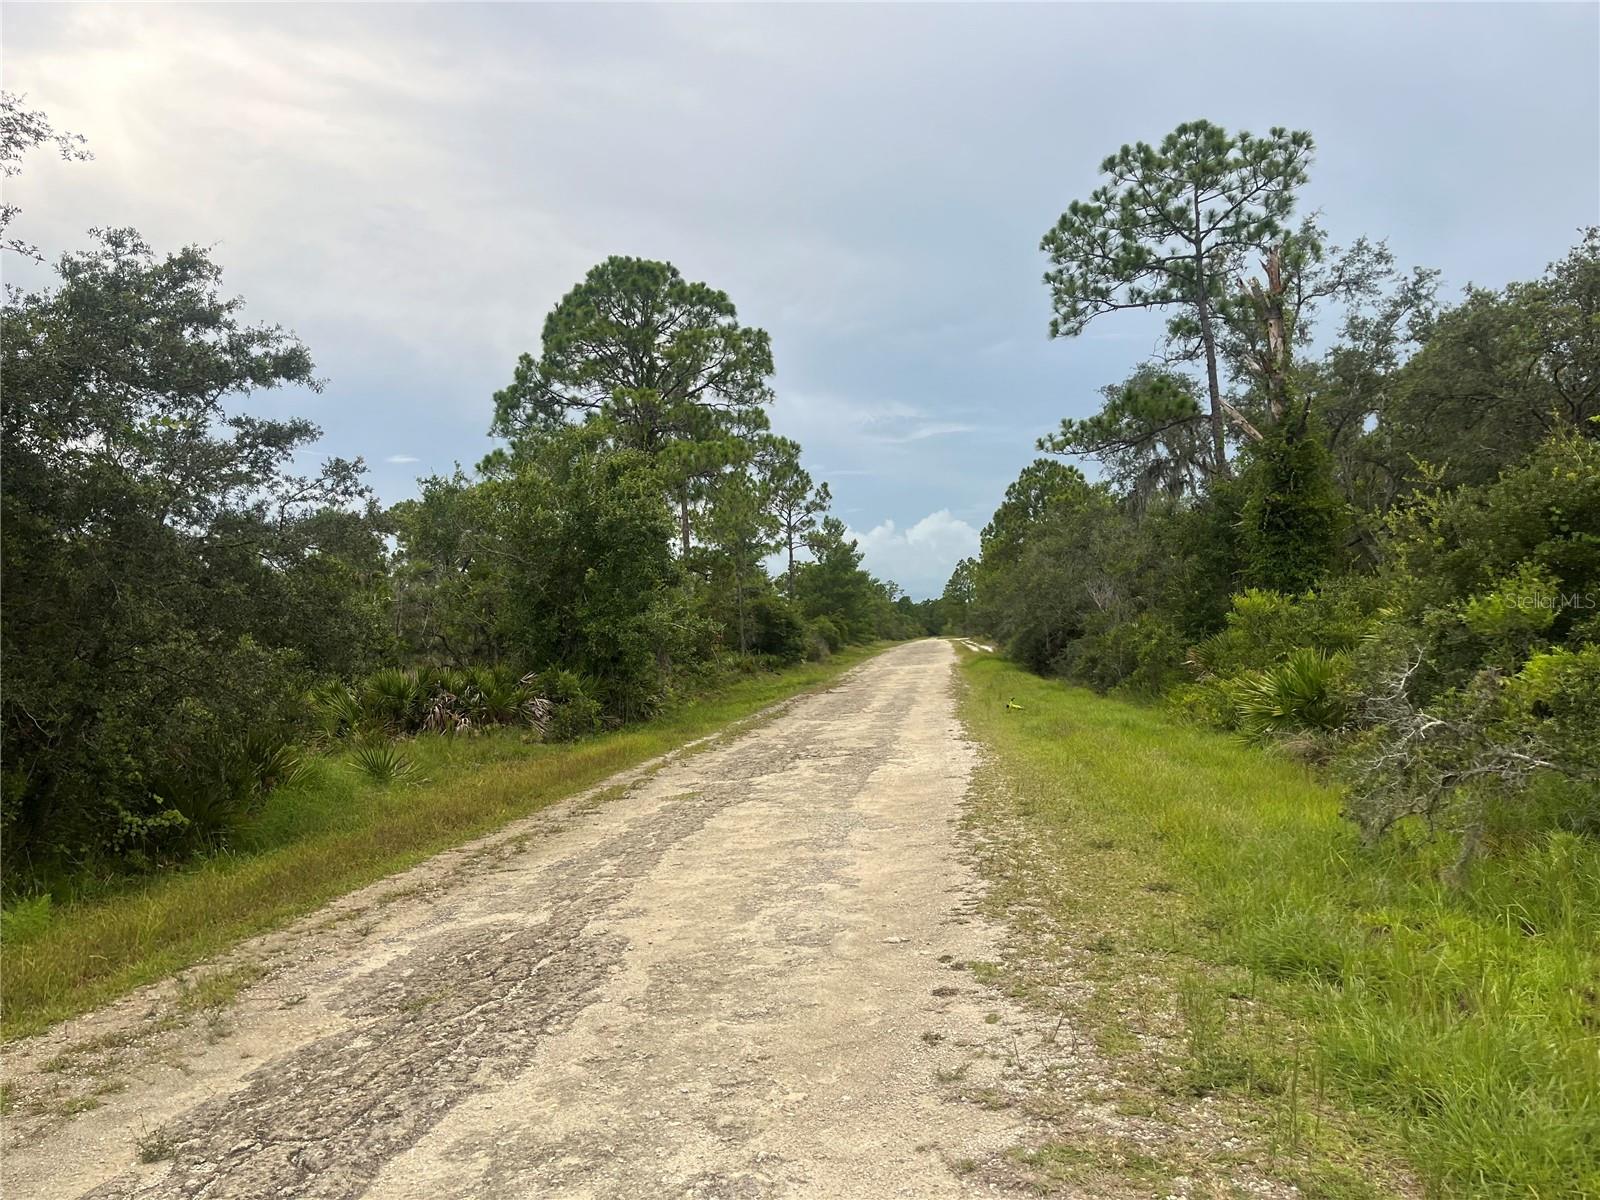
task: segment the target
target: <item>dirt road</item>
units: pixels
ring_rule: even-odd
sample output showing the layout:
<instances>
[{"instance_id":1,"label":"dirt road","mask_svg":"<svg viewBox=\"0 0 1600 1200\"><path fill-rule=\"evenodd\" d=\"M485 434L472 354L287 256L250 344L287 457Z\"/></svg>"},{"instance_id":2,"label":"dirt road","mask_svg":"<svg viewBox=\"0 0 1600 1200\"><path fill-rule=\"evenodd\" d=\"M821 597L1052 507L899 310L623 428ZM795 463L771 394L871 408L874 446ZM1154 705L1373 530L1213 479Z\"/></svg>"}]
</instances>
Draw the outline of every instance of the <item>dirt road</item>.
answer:
<instances>
[{"instance_id":1,"label":"dirt road","mask_svg":"<svg viewBox=\"0 0 1600 1200\"><path fill-rule=\"evenodd\" d=\"M995 933L975 913L978 886L961 852L958 813L974 757L955 718L949 644L927 640L895 648L768 720L601 794L571 803L355 896L283 933L243 948L224 968L252 982L225 1013L177 1025L173 989L156 989L20 1047L7 1070L23 1096L61 1062L94 1052L102 1087L92 1111L12 1120L7 1197L657 1197L940 1197L995 1193L971 1168L1017 1140L1019 1116L971 1098L1000 1065L1020 1018L965 968L993 954Z\"/></svg>"}]
</instances>

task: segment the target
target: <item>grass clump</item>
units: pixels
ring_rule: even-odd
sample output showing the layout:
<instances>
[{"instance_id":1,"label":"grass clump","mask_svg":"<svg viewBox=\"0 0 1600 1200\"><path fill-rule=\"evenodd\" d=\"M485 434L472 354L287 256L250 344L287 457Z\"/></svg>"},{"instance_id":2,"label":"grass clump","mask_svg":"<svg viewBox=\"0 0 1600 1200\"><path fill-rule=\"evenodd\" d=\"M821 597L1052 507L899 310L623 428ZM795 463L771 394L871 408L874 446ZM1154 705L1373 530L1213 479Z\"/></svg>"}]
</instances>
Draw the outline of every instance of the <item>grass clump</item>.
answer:
<instances>
[{"instance_id":1,"label":"grass clump","mask_svg":"<svg viewBox=\"0 0 1600 1200\"><path fill-rule=\"evenodd\" d=\"M1340 1111L1347 1147L1364 1143L1403 1153L1432 1194L1497 1198L1600 1195L1600 844L1570 832L1544 831L1496 846L1458 885L1443 882L1456 851L1413 830L1369 848L1340 813L1341 797L1302 766L1220 735L1177 723L1161 712L1034 676L992 656L969 656L964 663L968 726L993 750L1000 802L1071 869L1054 872L1049 901L1067 929L1101 932L1117 954L1097 953L1081 968L1106 989L1120 987L1127 971L1156 982L1187 1030L1175 1092L1228 1096L1257 1109L1280 1146L1304 1149L1326 1100ZM1146 890L1153 875L1171 887Z\"/></svg>"},{"instance_id":2,"label":"grass clump","mask_svg":"<svg viewBox=\"0 0 1600 1200\"><path fill-rule=\"evenodd\" d=\"M381 786L400 780L412 774L414 765L401 748L389 741L367 741L356 746L350 754L350 763L374 784Z\"/></svg>"}]
</instances>

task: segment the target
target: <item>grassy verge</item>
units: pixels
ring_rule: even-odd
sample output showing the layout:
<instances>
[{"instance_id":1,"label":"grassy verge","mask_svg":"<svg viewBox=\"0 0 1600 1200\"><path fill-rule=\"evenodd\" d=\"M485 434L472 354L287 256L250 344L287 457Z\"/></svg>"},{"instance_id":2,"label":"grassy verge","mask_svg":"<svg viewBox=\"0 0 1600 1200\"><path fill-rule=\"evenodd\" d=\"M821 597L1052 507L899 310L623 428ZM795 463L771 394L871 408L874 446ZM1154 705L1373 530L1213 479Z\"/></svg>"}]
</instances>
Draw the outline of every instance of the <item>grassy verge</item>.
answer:
<instances>
[{"instance_id":1,"label":"grassy verge","mask_svg":"<svg viewBox=\"0 0 1600 1200\"><path fill-rule=\"evenodd\" d=\"M741 677L644 725L568 745L525 744L514 733L476 738L421 737L404 745L415 769L405 780L379 786L337 756L315 760L305 779L281 790L238 840L235 851L180 872L157 876L109 895L53 908L34 920L9 922L5 940L3 1037L30 1034L275 927L331 899L549 805L616 773L696 739L782 699L826 685L879 648L850 648L827 661L777 673Z\"/></svg>"},{"instance_id":2,"label":"grassy verge","mask_svg":"<svg viewBox=\"0 0 1600 1200\"><path fill-rule=\"evenodd\" d=\"M1165 1038L1173 1051L1158 1069L1168 1094L1212 1097L1255 1119L1276 1144L1321 1165L1297 1180L1307 1194L1348 1195L1390 1191L1373 1164L1400 1155L1431 1195L1538 1198L1600 1196L1600 846L1566 834L1501 848L1458 890L1438 882L1452 849L1414 837L1375 849L1362 847L1339 815L1338 796L1302 767L1229 738L1177 724L1161 712L1035 677L993 657L968 655L964 712L972 733L992 751L977 801L979 821L1018 821L1044 848L1049 870L999 882L1000 903L1045 905L1090 984L1080 1015L1111 1058L1133 1056Z\"/></svg>"}]
</instances>

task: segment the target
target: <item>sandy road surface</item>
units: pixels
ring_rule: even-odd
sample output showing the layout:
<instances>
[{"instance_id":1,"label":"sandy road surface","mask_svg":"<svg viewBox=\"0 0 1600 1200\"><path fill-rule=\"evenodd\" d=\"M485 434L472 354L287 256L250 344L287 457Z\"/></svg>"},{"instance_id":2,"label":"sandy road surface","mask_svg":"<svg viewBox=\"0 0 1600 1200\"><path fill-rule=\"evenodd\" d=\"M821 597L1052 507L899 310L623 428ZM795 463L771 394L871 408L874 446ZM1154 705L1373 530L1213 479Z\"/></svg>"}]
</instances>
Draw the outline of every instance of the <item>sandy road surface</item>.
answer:
<instances>
[{"instance_id":1,"label":"sandy road surface","mask_svg":"<svg viewBox=\"0 0 1600 1200\"><path fill-rule=\"evenodd\" d=\"M1014 1016L962 966L993 953L995 934L973 912L978 886L960 852L956 819L974 757L955 718L949 644L931 640L897 647L749 731L641 775L625 794L572 803L390 882L390 900L341 921L337 909L241 951L268 968L209 1037L193 1026L118 1059L127 1086L71 1120L11 1121L6 1197L656 1197L941 1197L994 1192L966 1171L1019 1136L1018 1116L961 1100L995 1063ZM19 1047L7 1071L22 1089L70 1038L116 1042L163 1008L155 991Z\"/></svg>"}]
</instances>

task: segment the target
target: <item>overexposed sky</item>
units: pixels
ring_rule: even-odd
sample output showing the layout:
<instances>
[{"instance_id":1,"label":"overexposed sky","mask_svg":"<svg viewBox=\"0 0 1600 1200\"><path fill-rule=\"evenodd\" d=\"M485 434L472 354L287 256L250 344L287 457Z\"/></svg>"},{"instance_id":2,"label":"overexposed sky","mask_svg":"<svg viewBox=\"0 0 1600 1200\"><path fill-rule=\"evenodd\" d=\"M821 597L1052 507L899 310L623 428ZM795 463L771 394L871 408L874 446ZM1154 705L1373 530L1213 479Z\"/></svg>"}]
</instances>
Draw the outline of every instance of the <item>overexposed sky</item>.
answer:
<instances>
[{"instance_id":1,"label":"overexposed sky","mask_svg":"<svg viewBox=\"0 0 1600 1200\"><path fill-rule=\"evenodd\" d=\"M415 477L481 458L493 401L553 304L593 263L614 252L662 258L730 293L745 320L770 330L777 362L775 428L801 441L814 474L831 480L839 514L860 534L871 568L922 595L937 592L1044 431L1096 407L1098 387L1123 377L1155 345L1155 320L1108 316L1077 341L1050 340L1039 238L1071 200L1088 195L1104 155L1197 116L1258 131L1275 124L1311 130L1319 146L1304 204L1320 210L1336 241L1386 236L1402 264L1442 267L1449 290L1535 276L1600 216L1600 9L1592 5L906 5L880 6L249 5L93 6L8 4L0 18L5 86L92 142L94 163L32 161L8 194L24 208L16 232L52 251L81 246L91 225L134 225L159 249L207 243L254 318L291 326L311 345L328 390L261 396L261 409L307 414L324 426L327 452L365 456L386 501L410 495Z\"/></svg>"}]
</instances>

